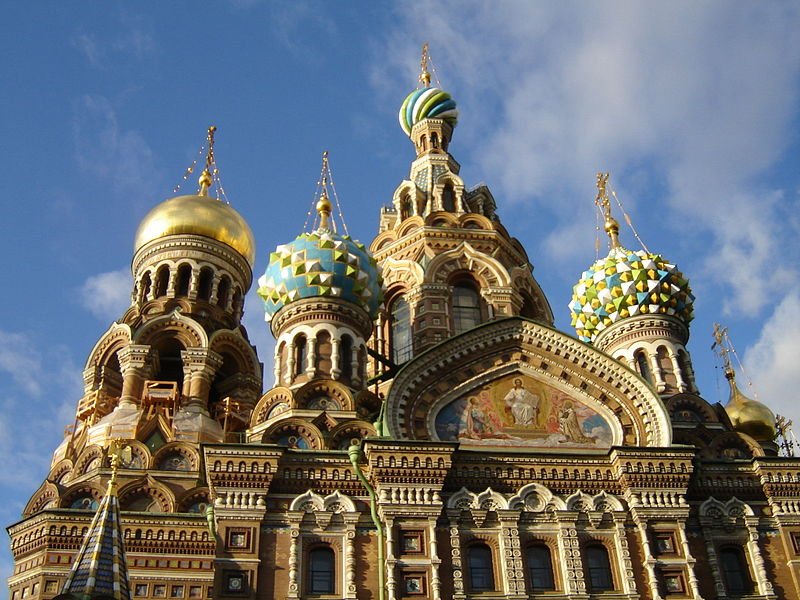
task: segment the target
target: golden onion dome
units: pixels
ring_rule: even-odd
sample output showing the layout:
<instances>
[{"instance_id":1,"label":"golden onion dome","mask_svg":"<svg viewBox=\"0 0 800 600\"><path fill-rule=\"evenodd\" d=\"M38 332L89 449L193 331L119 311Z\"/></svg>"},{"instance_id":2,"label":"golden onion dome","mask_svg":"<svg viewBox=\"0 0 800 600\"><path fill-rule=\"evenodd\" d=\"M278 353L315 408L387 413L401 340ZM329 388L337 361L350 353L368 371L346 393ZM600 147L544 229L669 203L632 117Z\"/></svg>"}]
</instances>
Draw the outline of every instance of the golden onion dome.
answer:
<instances>
[{"instance_id":1,"label":"golden onion dome","mask_svg":"<svg viewBox=\"0 0 800 600\"><path fill-rule=\"evenodd\" d=\"M725 373L731 387L729 401L725 408L735 430L746 434L760 442L769 442L774 441L776 434L776 421L774 413L763 403L747 397L741 392L736 384L733 371L729 370Z\"/></svg>"},{"instance_id":2,"label":"golden onion dome","mask_svg":"<svg viewBox=\"0 0 800 600\"><path fill-rule=\"evenodd\" d=\"M204 195L183 195L166 200L155 207L145 216L138 228L135 238L135 252L153 240L173 235L190 234L212 238L229 246L245 257L252 269L255 262L255 239L251 229L243 217L226 202Z\"/></svg>"}]
</instances>

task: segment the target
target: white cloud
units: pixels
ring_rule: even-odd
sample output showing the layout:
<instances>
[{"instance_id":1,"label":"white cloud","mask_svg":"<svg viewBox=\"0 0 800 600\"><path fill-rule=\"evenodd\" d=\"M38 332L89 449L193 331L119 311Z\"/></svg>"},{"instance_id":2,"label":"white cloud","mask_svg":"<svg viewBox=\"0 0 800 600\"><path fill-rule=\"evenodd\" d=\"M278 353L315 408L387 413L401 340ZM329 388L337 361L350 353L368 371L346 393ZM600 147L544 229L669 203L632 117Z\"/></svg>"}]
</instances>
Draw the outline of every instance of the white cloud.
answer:
<instances>
[{"instance_id":1,"label":"white cloud","mask_svg":"<svg viewBox=\"0 0 800 600\"><path fill-rule=\"evenodd\" d=\"M104 51L100 46L96 38L93 34L88 34L82 33L74 36L71 40L71 44L83 54L91 66L96 67L102 67L104 60Z\"/></svg>"},{"instance_id":2,"label":"white cloud","mask_svg":"<svg viewBox=\"0 0 800 600\"><path fill-rule=\"evenodd\" d=\"M76 157L79 167L89 175L109 181L116 193L121 194L129 193L133 197L141 196L143 183L152 179L156 171L153 151L138 131L121 127L115 110L109 100L101 95L84 95L74 103L73 129Z\"/></svg>"},{"instance_id":3,"label":"white cloud","mask_svg":"<svg viewBox=\"0 0 800 600\"><path fill-rule=\"evenodd\" d=\"M413 72L417 40L430 39L444 88L454 90L463 115L457 150L490 176L498 198L530 204L555 213L556 226L544 240L542 249L559 262L587 255L593 230L592 189L596 170L611 170L613 183L642 229L667 229L682 237L684 256L708 256L703 275L726 288L727 308L737 307L739 315L758 313L771 297L762 290L778 288L798 276L795 267L773 268L775 255L786 257L782 265L798 264L800 249L792 240L800 233L797 223L783 218L779 209L782 190L759 184L759 178L778 160L788 143L798 99L800 67L800 6L790 3L736 5L717 2L689 3L641 3L621 2L548 4L523 2L490 3L442 1L412 4L400 12L400 30L386 42L393 56L403 56L402 70ZM579 230L586 242L573 243ZM398 70L396 63L376 68ZM636 245L628 231L624 241Z\"/></svg>"},{"instance_id":4,"label":"white cloud","mask_svg":"<svg viewBox=\"0 0 800 600\"><path fill-rule=\"evenodd\" d=\"M765 324L757 341L744 353L744 364L761 401L768 405L772 410L793 420L795 433L800 435L800 407L797 402L796 393L800 371L797 366L800 355L800 322L796 319L800 311L800 290L795 289L783 298Z\"/></svg>"},{"instance_id":5,"label":"white cloud","mask_svg":"<svg viewBox=\"0 0 800 600\"><path fill-rule=\"evenodd\" d=\"M0 370L5 371L22 390L28 394L38 396L42 393L40 379L43 374L43 368L41 356L27 336L17 333L7 332L0 330Z\"/></svg>"},{"instance_id":6,"label":"white cloud","mask_svg":"<svg viewBox=\"0 0 800 600\"><path fill-rule=\"evenodd\" d=\"M120 318L130 305L133 282L129 269L124 268L119 270L91 276L86 280L80 289L80 301L95 317L105 322L114 321Z\"/></svg>"}]
</instances>

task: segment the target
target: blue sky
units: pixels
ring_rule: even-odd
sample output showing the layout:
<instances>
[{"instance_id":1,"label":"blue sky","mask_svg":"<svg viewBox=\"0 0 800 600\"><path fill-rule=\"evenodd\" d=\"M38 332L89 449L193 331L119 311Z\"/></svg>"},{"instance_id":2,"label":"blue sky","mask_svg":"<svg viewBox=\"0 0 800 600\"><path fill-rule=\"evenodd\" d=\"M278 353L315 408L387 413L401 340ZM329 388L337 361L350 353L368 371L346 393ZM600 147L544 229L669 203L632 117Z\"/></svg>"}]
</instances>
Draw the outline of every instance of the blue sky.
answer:
<instances>
[{"instance_id":1,"label":"blue sky","mask_svg":"<svg viewBox=\"0 0 800 600\"><path fill-rule=\"evenodd\" d=\"M431 2L265 2L243 0L217 3L14 3L4 10L2 113L4 208L0 226L5 282L0 320L0 458L9 466L0 473L0 518L5 525L14 522L43 477L81 393L83 363L95 340L127 306L133 237L138 222L153 205L168 197L202 144L208 124L218 125L217 158L228 199L251 224L258 242L257 276L264 270L269 251L299 233L313 198L322 150L328 150L349 231L366 243L375 235L379 210L407 174L414 151L395 120L400 102L416 84L420 45L428 40L440 84L458 100L461 116L451 149L469 186L484 182L492 188L502 221L527 249L562 330L569 330L568 302L571 286L595 257L594 178L598 169L612 172L612 184L648 247L672 259L689 276L697 299L689 346L703 396L711 402L727 400L726 384L710 350L712 322L726 324L760 400L800 423L796 399L800 330L800 242L800 114L800 6L791 2ZM252 292L244 321L270 374L271 340ZM10 555L0 555L0 577L10 574ZM623 244L637 249L633 235L623 227Z\"/></svg>"}]
</instances>

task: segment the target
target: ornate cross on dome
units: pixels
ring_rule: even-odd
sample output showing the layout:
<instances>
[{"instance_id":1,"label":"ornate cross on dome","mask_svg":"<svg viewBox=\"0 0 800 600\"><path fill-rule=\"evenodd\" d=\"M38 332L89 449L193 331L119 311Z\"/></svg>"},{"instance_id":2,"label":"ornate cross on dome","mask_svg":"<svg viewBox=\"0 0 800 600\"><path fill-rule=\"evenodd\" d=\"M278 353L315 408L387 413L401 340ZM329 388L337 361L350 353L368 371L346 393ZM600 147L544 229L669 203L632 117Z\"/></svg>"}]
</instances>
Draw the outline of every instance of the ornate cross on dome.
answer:
<instances>
[{"instance_id":1,"label":"ornate cross on dome","mask_svg":"<svg viewBox=\"0 0 800 600\"><path fill-rule=\"evenodd\" d=\"M619 241L619 224L612 215L611 210L611 206L607 190L609 173L597 172L597 186L598 192L594 203L602 210L605 222L603 227L610 237L612 249L620 246Z\"/></svg>"},{"instance_id":2,"label":"ornate cross on dome","mask_svg":"<svg viewBox=\"0 0 800 600\"><path fill-rule=\"evenodd\" d=\"M431 82L431 76L428 70L428 64L430 60L429 51L429 45L426 41L422 47L422 51L420 65L421 72L419 78L420 83L425 87L429 87Z\"/></svg>"},{"instance_id":3,"label":"ornate cross on dome","mask_svg":"<svg viewBox=\"0 0 800 600\"><path fill-rule=\"evenodd\" d=\"M207 148L206 165L199 179L200 190L199 195L204 196L208 195L208 189L213 183L214 179L212 173L212 168L215 163L214 148L214 137L217 127L213 125L208 128L207 139Z\"/></svg>"}]
</instances>

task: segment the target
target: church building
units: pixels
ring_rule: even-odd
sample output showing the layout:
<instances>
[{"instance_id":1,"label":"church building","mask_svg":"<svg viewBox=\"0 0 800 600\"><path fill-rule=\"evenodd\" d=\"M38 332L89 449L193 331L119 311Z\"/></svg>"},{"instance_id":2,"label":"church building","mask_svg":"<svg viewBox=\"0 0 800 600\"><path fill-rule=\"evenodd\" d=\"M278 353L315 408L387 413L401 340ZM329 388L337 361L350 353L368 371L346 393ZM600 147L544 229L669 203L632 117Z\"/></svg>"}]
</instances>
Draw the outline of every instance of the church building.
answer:
<instances>
[{"instance_id":1,"label":"church building","mask_svg":"<svg viewBox=\"0 0 800 600\"><path fill-rule=\"evenodd\" d=\"M324 156L314 223L293 240L260 240L272 250L264 275L254 274L256 248L254 231L230 204L215 197L214 127L209 130L208 155L197 193L171 198L155 206L140 224L133 244L131 306L100 337L86 360L74 424L54 453L50 470L9 532L15 567L8 582L10 599L105 598L428 600L487 598L574 600L800 599L800 459L779 455L774 413L739 390L722 329L717 332L731 392L727 406L707 402L698 390L688 346L694 299L687 277L661 253L628 249L612 209L607 174L597 174L597 202L608 238L608 253L576 276L570 307L552 307L534 276L533 261L501 221L502 208L486 185L467 188L451 148L459 114L453 97L432 83L424 62L419 86L403 100L398 117L414 151L410 169L379 214L378 233L367 247L346 234ZM255 284L277 345L267 374L241 323L246 293ZM555 329L553 311L571 311L573 332Z\"/></svg>"}]
</instances>

